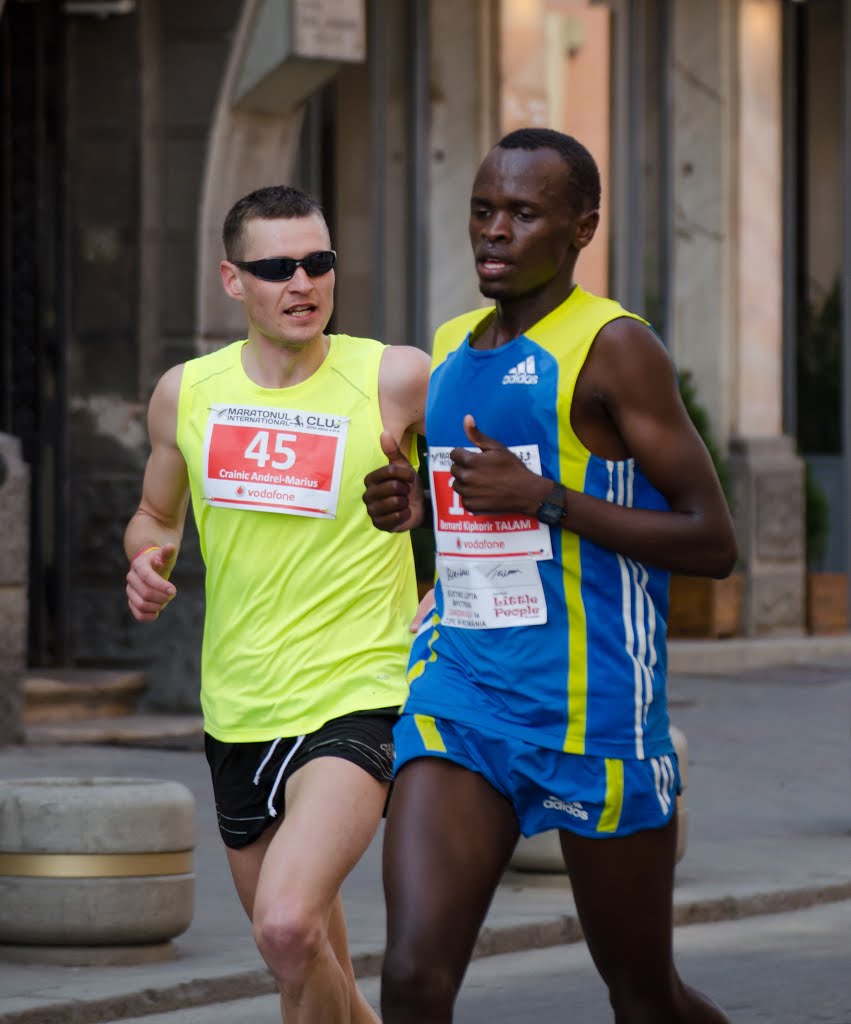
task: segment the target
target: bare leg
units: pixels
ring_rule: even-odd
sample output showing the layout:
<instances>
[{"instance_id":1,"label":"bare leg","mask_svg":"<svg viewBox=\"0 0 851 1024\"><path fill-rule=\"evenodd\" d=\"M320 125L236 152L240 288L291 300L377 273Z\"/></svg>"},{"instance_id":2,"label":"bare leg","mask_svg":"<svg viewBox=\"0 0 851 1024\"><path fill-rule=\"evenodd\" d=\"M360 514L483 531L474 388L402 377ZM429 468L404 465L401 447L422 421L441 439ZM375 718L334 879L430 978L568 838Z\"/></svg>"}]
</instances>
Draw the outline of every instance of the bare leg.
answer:
<instances>
[{"instance_id":1,"label":"bare leg","mask_svg":"<svg viewBox=\"0 0 851 1024\"><path fill-rule=\"evenodd\" d=\"M339 888L374 836L384 805L387 787L344 759L329 757L311 761L289 779L286 792L286 813L282 822L245 850L227 851L239 898L252 921L258 948L277 979L281 992L282 1017L289 1024L377 1024L377 1017L357 990L349 952Z\"/></svg>"},{"instance_id":2,"label":"bare leg","mask_svg":"<svg viewBox=\"0 0 851 1024\"><path fill-rule=\"evenodd\" d=\"M343 969L349 990L350 1002L350 1024L379 1024L379 1019L357 985L348 945L347 930L342 899L339 893L333 905L328 930L330 943L338 962Z\"/></svg>"},{"instance_id":3,"label":"bare leg","mask_svg":"<svg viewBox=\"0 0 851 1024\"><path fill-rule=\"evenodd\" d=\"M561 842L579 916L591 955L609 991L616 1024L731 1024L719 1008L680 980L673 962L672 910L676 839L676 815L665 827L618 838L591 839L561 832Z\"/></svg>"},{"instance_id":4,"label":"bare leg","mask_svg":"<svg viewBox=\"0 0 851 1024\"><path fill-rule=\"evenodd\" d=\"M384 1024L450 1024L455 1000L496 885L512 853L518 834L518 825L511 804L478 774L438 758L421 758L404 766L397 777L385 832L384 881L388 920L387 948L382 976L381 1008Z\"/></svg>"}]
</instances>

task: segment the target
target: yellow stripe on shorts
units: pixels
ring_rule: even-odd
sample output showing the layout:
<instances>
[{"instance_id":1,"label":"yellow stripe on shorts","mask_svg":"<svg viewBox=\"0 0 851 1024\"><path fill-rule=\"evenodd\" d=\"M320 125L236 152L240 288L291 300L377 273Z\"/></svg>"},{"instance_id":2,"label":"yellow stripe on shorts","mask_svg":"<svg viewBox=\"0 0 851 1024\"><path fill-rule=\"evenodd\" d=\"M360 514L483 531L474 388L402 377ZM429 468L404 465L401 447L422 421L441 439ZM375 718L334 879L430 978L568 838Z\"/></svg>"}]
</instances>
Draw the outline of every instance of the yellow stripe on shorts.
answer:
<instances>
[{"instance_id":1,"label":"yellow stripe on shorts","mask_svg":"<svg viewBox=\"0 0 851 1024\"><path fill-rule=\"evenodd\" d=\"M622 760L606 758L605 762L606 772L606 790L605 805L597 826L597 832L612 833L617 830L622 812L624 792L624 765Z\"/></svg>"},{"instance_id":2,"label":"yellow stripe on shorts","mask_svg":"<svg viewBox=\"0 0 851 1024\"><path fill-rule=\"evenodd\" d=\"M414 720L424 744L427 750L432 751L446 752L445 744L436 725L434 717L420 714L414 714Z\"/></svg>"},{"instance_id":3,"label":"yellow stripe on shorts","mask_svg":"<svg viewBox=\"0 0 851 1024\"><path fill-rule=\"evenodd\" d=\"M432 633L427 645L429 653L428 657L420 660L413 664L409 670L407 676L407 681L409 686L418 678L423 674L427 663L436 661L437 656L433 649L433 645L440 632L435 628ZM434 626L438 623L439 617L436 612L431 615L430 620L431 625Z\"/></svg>"}]
</instances>

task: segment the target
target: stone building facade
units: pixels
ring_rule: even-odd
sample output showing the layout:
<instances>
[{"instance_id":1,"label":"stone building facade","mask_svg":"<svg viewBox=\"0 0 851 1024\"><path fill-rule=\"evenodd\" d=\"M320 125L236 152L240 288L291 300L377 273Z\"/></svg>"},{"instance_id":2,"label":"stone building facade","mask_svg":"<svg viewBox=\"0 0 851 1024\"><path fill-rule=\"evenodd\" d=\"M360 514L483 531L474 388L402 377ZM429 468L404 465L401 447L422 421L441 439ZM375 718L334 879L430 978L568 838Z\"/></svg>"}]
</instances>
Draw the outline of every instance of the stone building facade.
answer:
<instances>
[{"instance_id":1,"label":"stone building facade","mask_svg":"<svg viewBox=\"0 0 851 1024\"><path fill-rule=\"evenodd\" d=\"M239 309L224 299L218 280L220 220L233 200L255 186L287 179L317 194L326 208L339 257L336 320L345 330L426 348L438 322L479 302L466 241L467 194L478 160L501 133L523 124L549 125L578 135L600 160L605 196L601 232L579 266L582 285L611 294L655 323L680 367L691 372L735 479L735 509L746 579L745 628L749 634L802 631L804 622L803 463L798 453L795 355L801 302L833 281L848 296L851 199L848 192L851 0L597 0L91 0L1 0L0 53L3 62L0 167L0 431L17 439L30 472L28 663L146 668L149 707L195 709L203 601L202 564L191 526L174 577L181 595L154 629L136 626L125 609L122 531L137 502L147 449L144 409L156 378L169 366L243 333ZM831 558L847 570L848 457L840 451L833 472ZM848 358L840 400L842 451L848 452ZM847 318L839 326L842 351L851 351Z\"/></svg>"}]
</instances>

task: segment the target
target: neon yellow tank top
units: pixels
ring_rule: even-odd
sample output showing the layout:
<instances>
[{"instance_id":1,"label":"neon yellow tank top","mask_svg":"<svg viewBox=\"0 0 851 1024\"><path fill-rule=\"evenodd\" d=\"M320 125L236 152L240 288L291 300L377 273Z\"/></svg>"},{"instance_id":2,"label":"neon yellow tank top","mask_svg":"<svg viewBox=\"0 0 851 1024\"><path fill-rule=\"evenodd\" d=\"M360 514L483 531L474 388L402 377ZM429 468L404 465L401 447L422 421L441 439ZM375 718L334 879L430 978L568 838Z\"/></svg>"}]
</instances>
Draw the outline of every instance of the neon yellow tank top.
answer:
<instances>
[{"instance_id":1,"label":"neon yellow tank top","mask_svg":"<svg viewBox=\"0 0 851 1024\"><path fill-rule=\"evenodd\" d=\"M408 533L388 534L373 527L362 500L364 475L387 461L378 442L382 428L378 395L378 369L384 346L375 340L331 335L329 355L308 380L284 389L264 389L247 378L240 361L244 340L185 363L178 406L177 443L188 465L192 504L206 569L206 606L201 674L201 701L206 731L223 742L252 742L313 732L328 720L354 711L399 706L407 695L406 664L410 643L409 625L417 605L415 575Z\"/></svg>"}]
</instances>

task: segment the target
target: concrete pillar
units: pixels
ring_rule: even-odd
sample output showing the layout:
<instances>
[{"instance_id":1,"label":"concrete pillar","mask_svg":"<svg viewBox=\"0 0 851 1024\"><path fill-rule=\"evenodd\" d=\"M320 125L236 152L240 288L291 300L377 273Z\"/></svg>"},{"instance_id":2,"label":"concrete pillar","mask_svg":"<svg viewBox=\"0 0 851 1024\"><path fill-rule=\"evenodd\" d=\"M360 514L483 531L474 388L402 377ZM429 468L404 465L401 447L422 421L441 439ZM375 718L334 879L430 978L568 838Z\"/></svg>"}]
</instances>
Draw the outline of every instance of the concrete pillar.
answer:
<instances>
[{"instance_id":1,"label":"concrete pillar","mask_svg":"<svg viewBox=\"0 0 851 1024\"><path fill-rule=\"evenodd\" d=\"M734 200L733 135L734 82L733 49L733 0L707 0L697 5L690 0L672 0L673 31L671 35L672 97L672 195L671 310L668 342L679 369L691 371L698 399L708 412L717 440L724 446L730 434L733 399L731 388L734 284L733 204Z\"/></svg>"},{"instance_id":2,"label":"concrete pillar","mask_svg":"<svg viewBox=\"0 0 851 1024\"><path fill-rule=\"evenodd\" d=\"M746 573L743 614L745 635L803 632L805 621L804 467L791 438L782 435L783 363L782 242L782 5L780 0L740 0L737 10L737 65L738 79L736 157L737 202L735 209L736 257L735 352L735 386L730 467L733 475L735 517L740 547L740 561Z\"/></svg>"},{"instance_id":3,"label":"concrete pillar","mask_svg":"<svg viewBox=\"0 0 851 1024\"><path fill-rule=\"evenodd\" d=\"M736 159L735 164L738 193L735 216L737 242L736 317L737 359L734 427L736 435L746 438L778 437L782 430L782 180L781 147L782 106L781 81L782 6L779 0L740 0L738 15L738 82Z\"/></svg>"},{"instance_id":4,"label":"concrete pillar","mask_svg":"<svg viewBox=\"0 0 851 1024\"><path fill-rule=\"evenodd\" d=\"M22 714L23 696L23 674L26 662L28 610L29 510L29 471L22 459L20 441L8 435L0 434L0 578L0 746L21 742L23 738Z\"/></svg>"},{"instance_id":5,"label":"concrete pillar","mask_svg":"<svg viewBox=\"0 0 851 1024\"><path fill-rule=\"evenodd\" d=\"M802 631L804 620L803 474L801 462L782 430L782 224L781 77L782 5L780 0L712 0L699 4L676 0L673 39L674 86L673 159L674 218L673 285L671 347L678 366L693 372L699 402L707 408L717 438L723 447L730 443L734 492L733 507L745 580L743 627L746 635Z\"/></svg>"}]
</instances>

